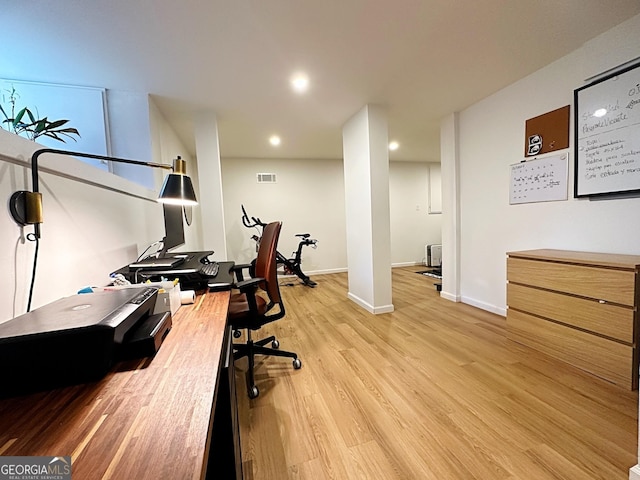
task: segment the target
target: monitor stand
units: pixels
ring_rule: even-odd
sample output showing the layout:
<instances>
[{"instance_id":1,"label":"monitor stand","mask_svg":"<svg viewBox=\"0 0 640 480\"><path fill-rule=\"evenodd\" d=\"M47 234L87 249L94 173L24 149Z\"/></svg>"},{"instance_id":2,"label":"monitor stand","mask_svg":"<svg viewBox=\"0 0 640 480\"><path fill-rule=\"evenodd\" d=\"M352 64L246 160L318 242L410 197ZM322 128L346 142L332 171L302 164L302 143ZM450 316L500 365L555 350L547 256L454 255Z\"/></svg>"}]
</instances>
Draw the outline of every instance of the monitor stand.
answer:
<instances>
[{"instance_id":1,"label":"monitor stand","mask_svg":"<svg viewBox=\"0 0 640 480\"><path fill-rule=\"evenodd\" d=\"M156 258L149 258L132 263L127 266L131 269L141 268L148 269L169 269L174 268L178 266L185 261L186 256L180 255L174 256L168 256Z\"/></svg>"}]
</instances>

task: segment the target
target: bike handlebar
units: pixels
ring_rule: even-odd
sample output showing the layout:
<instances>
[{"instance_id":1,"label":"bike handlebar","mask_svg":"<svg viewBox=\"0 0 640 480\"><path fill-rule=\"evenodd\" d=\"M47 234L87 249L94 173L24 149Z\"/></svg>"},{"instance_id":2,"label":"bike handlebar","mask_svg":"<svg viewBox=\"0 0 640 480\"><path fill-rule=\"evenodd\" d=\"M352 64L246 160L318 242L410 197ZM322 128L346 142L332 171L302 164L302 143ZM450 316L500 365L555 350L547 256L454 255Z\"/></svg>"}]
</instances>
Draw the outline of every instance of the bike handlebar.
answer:
<instances>
[{"instance_id":1,"label":"bike handlebar","mask_svg":"<svg viewBox=\"0 0 640 480\"><path fill-rule=\"evenodd\" d=\"M242 221L245 227L250 228L257 226L265 227L267 225L257 217L249 217L243 205L241 203L242 213ZM318 240L309 238L311 234L307 233L302 234L296 234L295 237L300 237L303 239L299 242L304 245L311 245L316 246Z\"/></svg>"},{"instance_id":2,"label":"bike handlebar","mask_svg":"<svg viewBox=\"0 0 640 480\"><path fill-rule=\"evenodd\" d=\"M257 226L265 227L267 225L266 224L256 217L251 217L251 222L252 220L253 224L251 223L248 215L243 205L241 205L242 211L243 212L242 221L245 227L250 228Z\"/></svg>"}]
</instances>

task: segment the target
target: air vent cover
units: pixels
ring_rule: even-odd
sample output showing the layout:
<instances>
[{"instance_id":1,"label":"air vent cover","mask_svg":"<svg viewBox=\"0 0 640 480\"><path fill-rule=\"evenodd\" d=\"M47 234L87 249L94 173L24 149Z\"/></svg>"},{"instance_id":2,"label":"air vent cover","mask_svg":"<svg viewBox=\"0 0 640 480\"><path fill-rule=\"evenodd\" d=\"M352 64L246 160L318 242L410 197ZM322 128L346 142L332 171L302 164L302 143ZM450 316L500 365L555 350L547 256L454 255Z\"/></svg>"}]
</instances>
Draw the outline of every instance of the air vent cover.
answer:
<instances>
[{"instance_id":1,"label":"air vent cover","mask_svg":"<svg viewBox=\"0 0 640 480\"><path fill-rule=\"evenodd\" d=\"M276 174L274 173L257 173L257 183L276 183Z\"/></svg>"}]
</instances>

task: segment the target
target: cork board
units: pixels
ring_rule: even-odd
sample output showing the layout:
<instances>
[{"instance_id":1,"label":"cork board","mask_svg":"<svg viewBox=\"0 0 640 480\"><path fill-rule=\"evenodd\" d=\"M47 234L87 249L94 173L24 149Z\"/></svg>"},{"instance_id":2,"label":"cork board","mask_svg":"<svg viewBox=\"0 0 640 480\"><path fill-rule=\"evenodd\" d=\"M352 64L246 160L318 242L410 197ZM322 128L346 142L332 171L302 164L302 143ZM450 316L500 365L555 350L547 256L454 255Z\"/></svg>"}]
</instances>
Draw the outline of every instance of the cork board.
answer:
<instances>
[{"instance_id":1,"label":"cork board","mask_svg":"<svg viewBox=\"0 0 640 480\"><path fill-rule=\"evenodd\" d=\"M569 133L570 105L558 109L530 119L525 121L525 157L530 157L568 148L569 146Z\"/></svg>"}]
</instances>

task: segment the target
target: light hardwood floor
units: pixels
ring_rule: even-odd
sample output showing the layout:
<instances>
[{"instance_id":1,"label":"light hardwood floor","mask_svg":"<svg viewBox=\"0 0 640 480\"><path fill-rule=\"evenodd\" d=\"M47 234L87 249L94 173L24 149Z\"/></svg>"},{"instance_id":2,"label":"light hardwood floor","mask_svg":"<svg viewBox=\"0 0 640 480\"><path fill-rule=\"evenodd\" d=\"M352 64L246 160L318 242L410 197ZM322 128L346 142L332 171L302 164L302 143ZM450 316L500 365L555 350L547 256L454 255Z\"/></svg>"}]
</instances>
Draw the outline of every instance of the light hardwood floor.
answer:
<instances>
[{"instance_id":1,"label":"light hardwood floor","mask_svg":"<svg viewBox=\"0 0 640 480\"><path fill-rule=\"evenodd\" d=\"M287 307L286 317L257 333L256 338L275 332L284 350L296 350L303 362L302 370L293 370L290 359L270 357L257 359L256 376L261 396L249 401L244 385L245 360L239 360L236 371L244 472L246 480L326 479L487 480L517 479L522 480L627 480L629 468L637 463L638 393L627 391L506 339L504 318L469 306L440 299L430 278L415 273L420 267L393 269L393 314L372 315L347 299L347 274L315 276L318 285L315 290L301 285L280 287Z\"/></svg>"}]
</instances>

